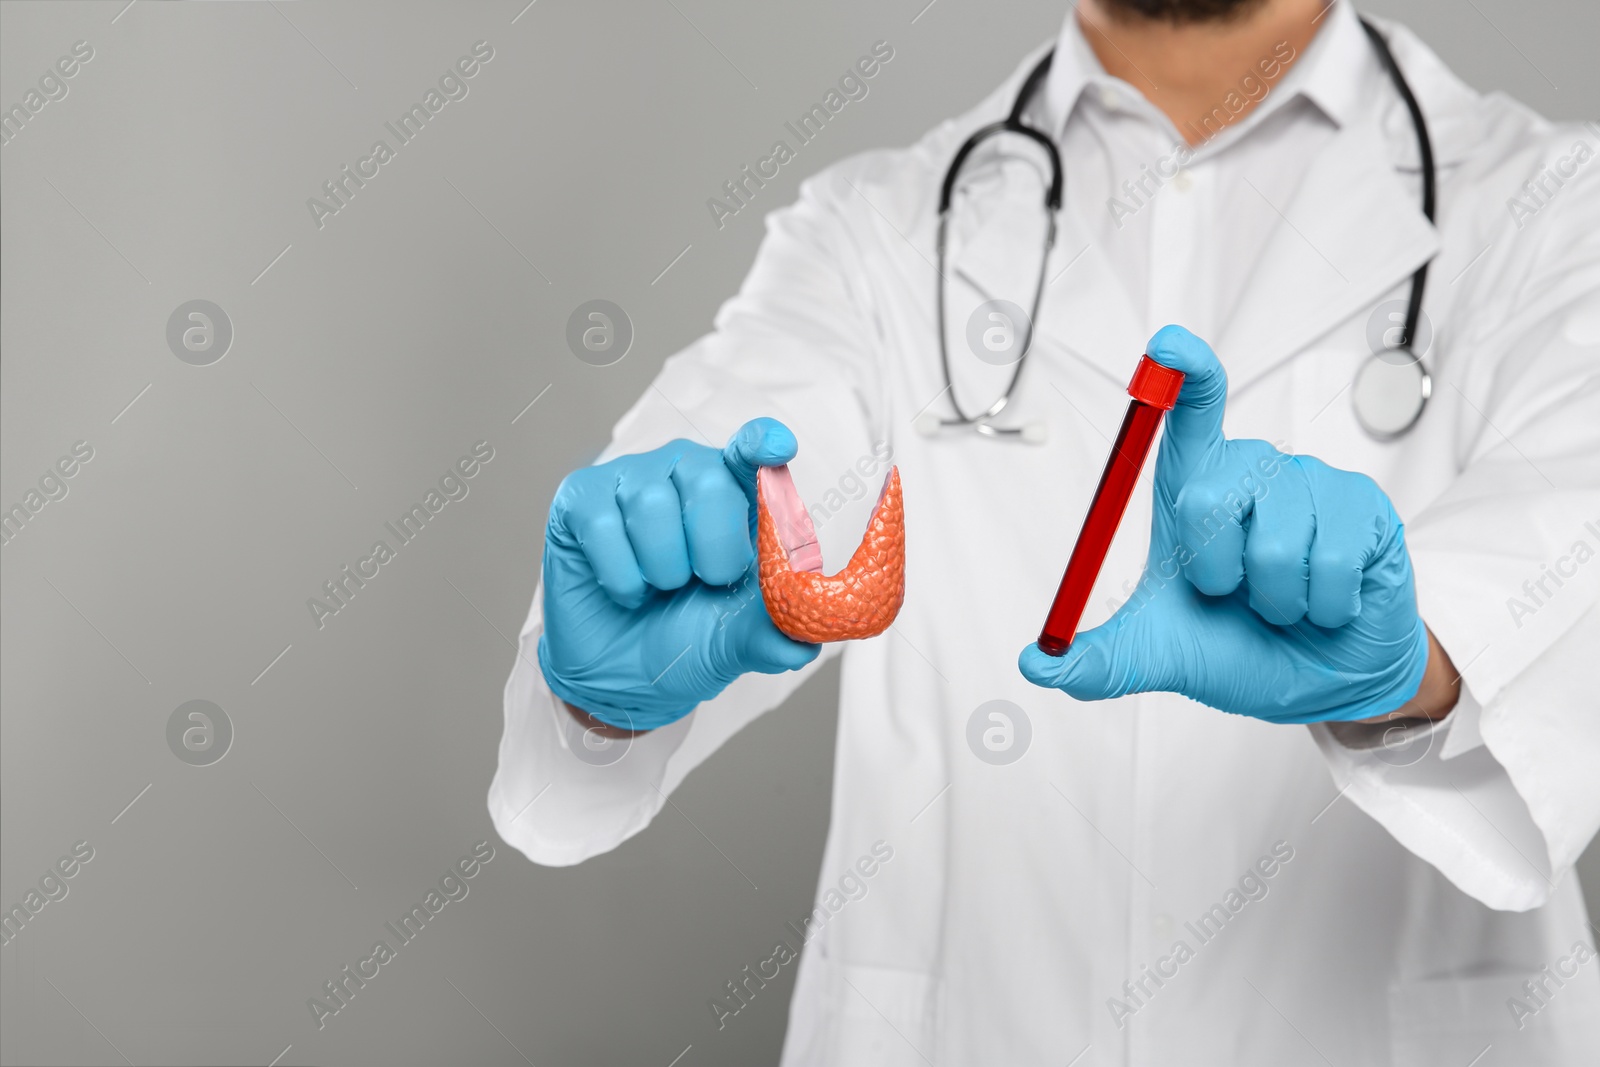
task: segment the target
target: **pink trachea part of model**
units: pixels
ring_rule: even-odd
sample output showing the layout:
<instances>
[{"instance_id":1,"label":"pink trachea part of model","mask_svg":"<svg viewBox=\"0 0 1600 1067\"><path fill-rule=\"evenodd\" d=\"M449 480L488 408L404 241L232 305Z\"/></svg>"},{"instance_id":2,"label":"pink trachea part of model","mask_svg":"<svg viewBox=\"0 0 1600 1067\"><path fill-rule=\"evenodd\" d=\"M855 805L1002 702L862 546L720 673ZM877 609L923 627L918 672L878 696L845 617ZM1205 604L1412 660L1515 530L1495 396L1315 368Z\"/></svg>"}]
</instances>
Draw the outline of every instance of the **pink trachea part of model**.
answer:
<instances>
[{"instance_id":1,"label":"pink trachea part of model","mask_svg":"<svg viewBox=\"0 0 1600 1067\"><path fill-rule=\"evenodd\" d=\"M905 543L904 512L898 468L891 468L860 545L845 568L833 576L822 575L823 560L810 517L804 509L786 466L763 468L758 472L758 561L760 588L770 616L781 631L795 640L820 643L878 636L892 624L905 598Z\"/></svg>"}]
</instances>

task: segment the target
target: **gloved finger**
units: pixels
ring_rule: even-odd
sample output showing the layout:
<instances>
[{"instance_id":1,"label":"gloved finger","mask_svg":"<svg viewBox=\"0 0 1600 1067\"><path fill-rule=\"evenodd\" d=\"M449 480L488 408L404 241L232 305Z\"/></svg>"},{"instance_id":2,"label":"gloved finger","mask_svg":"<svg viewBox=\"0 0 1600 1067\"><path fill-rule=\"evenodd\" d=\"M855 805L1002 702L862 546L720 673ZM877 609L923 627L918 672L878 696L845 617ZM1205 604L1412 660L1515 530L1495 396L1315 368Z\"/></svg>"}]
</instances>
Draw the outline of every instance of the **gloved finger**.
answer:
<instances>
[{"instance_id":1,"label":"gloved finger","mask_svg":"<svg viewBox=\"0 0 1600 1067\"><path fill-rule=\"evenodd\" d=\"M1227 394L1227 376L1219 360L1208 344L1182 327L1169 325L1158 331L1147 344L1147 354L1161 365L1184 372L1185 378L1176 405L1166 416L1164 433L1157 460L1156 473L1157 490L1164 494L1167 501L1175 500L1184 486L1223 445L1222 425Z\"/></svg>"},{"instance_id":2,"label":"gloved finger","mask_svg":"<svg viewBox=\"0 0 1600 1067\"><path fill-rule=\"evenodd\" d=\"M1220 597L1232 592L1244 578L1245 523L1254 505L1254 496L1240 488L1237 472L1215 465L1189 479L1177 496L1175 506L1178 539L1185 550L1178 555L1185 578L1203 594Z\"/></svg>"},{"instance_id":3,"label":"gloved finger","mask_svg":"<svg viewBox=\"0 0 1600 1067\"><path fill-rule=\"evenodd\" d=\"M667 467L663 465L660 469L625 472L619 477L615 495L628 537L644 579L658 590L668 591L680 588L689 582L692 574L685 532L682 504Z\"/></svg>"},{"instance_id":4,"label":"gloved finger","mask_svg":"<svg viewBox=\"0 0 1600 1067\"><path fill-rule=\"evenodd\" d=\"M738 580L754 563L749 500L720 454L710 449L695 449L680 456L670 473L681 504L682 523L690 564L694 574L709 585L726 586Z\"/></svg>"},{"instance_id":5,"label":"gloved finger","mask_svg":"<svg viewBox=\"0 0 1600 1067\"><path fill-rule=\"evenodd\" d=\"M778 420L768 417L760 417L745 423L730 439L722 454L723 461L745 494L749 506L753 507L756 499L756 472L759 467L781 465L790 462L798 452L798 443L792 431Z\"/></svg>"},{"instance_id":6,"label":"gloved finger","mask_svg":"<svg viewBox=\"0 0 1600 1067\"><path fill-rule=\"evenodd\" d=\"M570 535L576 542L600 586L613 601L626 608L637 608L648 596L648 588L626 530L621 512L613 494L590 493L566 512L564 523Z\"/></svg>"},{"instance_id":7,"label":"gloved finger","mask_svg":"<svg viewBox=\"0 0 1600 1067\"><path fill-rule=\"evenodd\" d=\"M1060 657L1050 656L1035 643L1024 648L1018 659L1019 670L1027 680L1038 686L1058 689L1079 700L1102 700L1163 687L1144 638L1138 615L1120 613L1105 624L1077 634L1068 650Z\"/></svg>"},{"instance_id":8,"label":"gloved finger","mask_svg":"<svg viewBox=\"0 0 1600 1067\"><path fill-rule=\"evenodd\" d=\"M732 639L735 644L736 660L744 670L767 674L776 674L800 669L815 660L820 653L822 645L796 641L781 632L771 620L763 605L758 603L739 615L740 625L734 626Z\"/></svg>"},{"instance_id":9,"label":"gloved finger","mask_svg":"<svg viewBox=\"0 0 1600 1067\"><path fill-rule=\"evenodd\" d=\"M1327 628L1342 627L1361 615L1361 590L1365 558L1370 540L1370 529L1362 532L1360 524L1337 520L1319 528L1309 559L1308 618L1317 626Z\"/></svg>"},{"instance_id":10,"label":"gloved finger","mask_svg":"<svg viewBox=\"0 0 1600 1067\"><path fill-rule=\"evenodd\" d=\"M1304 473L1293 460L1285 464L1269 490L1255 500L1244 551L1244 572L1250 607L1267 622L1280 627L1294 624L1306 615L1309 603L1310 555L1320 520Z\"/></svg>"},{"instance_id":11,"label":"gloved finger","mask_svg":"<svg viewBox=\"0 0 1600 1067\"><path fill-rule=\"evenodd\" d=\"M1368 565L1377 557L1389 531L1392 509L1382 491L1366 476L1334 469L1314 459L1304 458L1299 461L1305 465L1318 500L1318 526L1310 557L1310 587L1308 616L1315 625L1330 628L1344 626L1358 618L1362 611L1362 587Z\"/></svg>"}]
</instances>

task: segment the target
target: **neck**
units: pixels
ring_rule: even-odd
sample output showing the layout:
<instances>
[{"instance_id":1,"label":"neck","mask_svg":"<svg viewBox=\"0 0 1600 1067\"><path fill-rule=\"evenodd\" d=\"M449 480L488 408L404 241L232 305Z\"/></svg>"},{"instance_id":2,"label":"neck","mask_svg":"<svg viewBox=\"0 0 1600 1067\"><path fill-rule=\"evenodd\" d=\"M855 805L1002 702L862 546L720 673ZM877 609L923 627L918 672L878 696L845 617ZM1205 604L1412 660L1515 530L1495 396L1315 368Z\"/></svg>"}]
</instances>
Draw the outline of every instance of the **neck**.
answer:
<instances>
[{"instance_id":1,"label":"neck","mask_svg":"<svg viewBox=\"0 0 1600 1067\"><path fill-rule=\"evenodd\" d=\"M1203 142L1251 112L1305 50L1315 35L1332 0L1259 0L1231 16L1201 21L1155 20L1131 13L1109 0L1080 0L1076 15L1085 38L1107 72L1137 88L1172 121L1191 147Z\"/></svg>"}]
</instances>

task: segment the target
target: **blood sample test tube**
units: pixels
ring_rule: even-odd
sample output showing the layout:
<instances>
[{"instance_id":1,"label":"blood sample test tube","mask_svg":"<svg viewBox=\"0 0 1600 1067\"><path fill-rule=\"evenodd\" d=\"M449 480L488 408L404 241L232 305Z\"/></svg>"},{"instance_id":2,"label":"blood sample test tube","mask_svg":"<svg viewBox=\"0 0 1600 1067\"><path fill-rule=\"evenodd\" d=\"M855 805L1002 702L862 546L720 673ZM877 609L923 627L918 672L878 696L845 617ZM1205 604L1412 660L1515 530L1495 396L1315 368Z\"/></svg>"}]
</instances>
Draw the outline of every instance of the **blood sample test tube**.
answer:
<instances>
[{"instance_id":1,"label":"blood sample test tube","mask_svg":"<svg viewBox=\"0 0 1600 1067\"><path fill-rule=\"evenodd\" d=\"M1175 406L1185 375L1158 363L1143 354L1128 388L1131 400L1038 641L1041 650L1058 657L1069 649L1082 615L1165 412Z\"/></svg>"}]
</instances>

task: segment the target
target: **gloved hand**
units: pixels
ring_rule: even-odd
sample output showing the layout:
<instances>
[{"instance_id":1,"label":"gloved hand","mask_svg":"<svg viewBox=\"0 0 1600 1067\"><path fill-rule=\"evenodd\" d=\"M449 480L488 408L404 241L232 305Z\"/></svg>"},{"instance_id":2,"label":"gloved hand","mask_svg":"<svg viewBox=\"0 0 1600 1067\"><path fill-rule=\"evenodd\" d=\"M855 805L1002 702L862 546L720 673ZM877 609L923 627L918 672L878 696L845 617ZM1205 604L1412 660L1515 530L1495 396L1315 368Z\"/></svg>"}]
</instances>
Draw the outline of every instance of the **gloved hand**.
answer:
<instances>
[{"instance_id":1,"label":"gloved hand","mask_svg":"<svg viewBox=\"0 0 1600 1067\"><path fill-rule=\"evenodd\" d=\"M1307 457L1284 454L1262 440L1226 440L1221 432L1228 379L1210 346L1182 328L1169 325L1154 335L1147 350L1152 359L1187 374L1177 405L1168 415L1155 469L1153 534L1142 580L1131 598L1102 626L1079 634L1063 657L1051 657L1034 644L1023 651L1018 666L1028 680L1087 701L1150 691L1173 691L1226 712L1282 723L1363 719L1389 714L1417 695L1428 660L1428 633L1417 612L1411 567L1400 520L1374 480Z\"/></svg>"},{"instance_id":2,"label":"gloved hand","mask_svg":"<svg viewBox=\"0 0 1600 1067\"><path fill-rule=\"evenodd\" d=\"M543 563L545 630L538 644L539 665L552 692L571 705L612 726L635 730L659 728L684 716L746 672L777 673L798 669L816 658L821 646L792 641L772 624L762 600L754 566L756 467L786 464L798 451L793 433L776 420L761 417L744 425L722 451L683 440L572 473L560 485L551 506Z\"/></svg>"}]
</instances>

